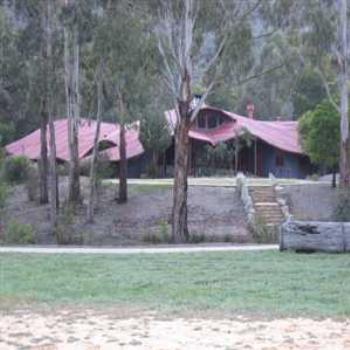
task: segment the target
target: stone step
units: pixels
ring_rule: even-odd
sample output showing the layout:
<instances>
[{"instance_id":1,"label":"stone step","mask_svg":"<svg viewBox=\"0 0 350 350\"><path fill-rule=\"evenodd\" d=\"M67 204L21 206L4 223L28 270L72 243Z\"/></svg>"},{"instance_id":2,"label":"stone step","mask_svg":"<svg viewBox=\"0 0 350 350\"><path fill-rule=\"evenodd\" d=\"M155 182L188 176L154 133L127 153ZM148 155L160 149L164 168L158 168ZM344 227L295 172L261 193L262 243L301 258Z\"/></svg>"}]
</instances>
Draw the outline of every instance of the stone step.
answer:
<instances>
[{"instance_id":1,"label":"stone step","mask_svg":"<svg viewBox=\"0 0 350 350\"><path fill-rule=\"evenodd\" d=\"M256 212L257 217L258 216L262 216L270 218L283 218L283 215L279 213L268 213L260 212Z\"/></svg>"},{"instance_id":2,"label":"stone step","mask_svg":"<svg viewBox=\"0 0 350 350\"><path fill-rule=\"evenodd\" d=\"M269 206L270 207L264 206L255 206L255 211L258 212L265 212L278 213L282 213L281 209L280 208L276 206L277 207Z\"/></svg>"},{"instance_id":3,"label":"stone step","mask_svg":"<svg viewBox=\"0 0 350 350\"><path fill-rule=\"evenodd\" d=\"M276 197L274 196L251 196L254 201L259 202L274 202L276 201Z\"/></svg>"},{"instance_id":4,"label":"stone step","mask_svg":"<svg viewBox=\"0 0 350 350\"><path fill-rule=\"evenodd\" d=\"M257 190L250 190L249 192L252 194L275 194L275 191L271 189L272 190L263 190L265 191Z\"/></svg>"},{"instance_id":5,"label":"stone step","mask_svg":"<svg viewBox=\"0 0 350 350\"><path fill-rule=\"evenodd\" d=\"M251 196L252 200L256 202L276 202L276 198L274 197L257 197Z\"/></svg>"},{"instance_id":6,"label":"stone step","mask_svg":"<svg viewBox=\"0 0 350 350\"><path fill-rule=\"evenodd\" d=\"M279 207L275 207L269 206L271 207L263 206L255 206L255 211L258 212L263 212L278 213L282 213L281 209Z\"/></svg>"},{"instance_id":7,"label":"stone step","mask_svg":"<svg viewBox=\"0 0 350 350\"><path fill-rule=\"evenodd\" d=\"M271 201L267 202L263 202L257 201L254 203L256 206L263 207L279 207L279 204L276 202Z\"/></svg>"}]
</instances>

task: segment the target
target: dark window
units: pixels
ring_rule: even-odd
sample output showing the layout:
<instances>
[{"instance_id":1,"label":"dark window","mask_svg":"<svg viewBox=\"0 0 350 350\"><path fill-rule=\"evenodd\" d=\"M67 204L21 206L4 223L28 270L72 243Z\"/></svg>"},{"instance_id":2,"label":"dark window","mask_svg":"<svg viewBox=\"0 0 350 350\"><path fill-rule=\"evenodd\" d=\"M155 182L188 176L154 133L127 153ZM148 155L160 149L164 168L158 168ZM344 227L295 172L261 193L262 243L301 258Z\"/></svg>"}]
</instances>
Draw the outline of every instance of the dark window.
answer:
<instances>
[{"instance_id":1,"label":"dark window","mask_svg":"<svg viewBox=\"0 0 350 350\"><path fill-rule=\"evenodd\" d=\"M285 166L284 165L284 156L283 152L279 151L277 151L276 158L276 166L281 167Z\"/></svg>"},{"instance_id":2,"label":"dark window","mask_svg":"<svg viewBox=\"0 0 350 350\"><path fill-rule=\"evenodd\" d=\"M215 128L217 125L217 116L213 115L212 114L209 118L208 123L208 128Z\"/></svg>"},{"instance_id":3,"label":"dark window","mask_svg":"<svg viewBox=\"0 0 350 350\"><path fill-rule=\"evenodd\" d=\"M223 124L225 122L226 118L222 115L220 115L219 120L219 125Z\"/></svg>"},{"instance_id":4,"label":"dark window","mask_svg":"<svg viewBox=\"0 0 350 350\"><path fill-rule=\"evenodd\" d=\"M198 121L198 127L200 128L204 128L206 127L206 123L205 116L203 115L199 115L197 119Z\"/></svg>"}]
</instances>

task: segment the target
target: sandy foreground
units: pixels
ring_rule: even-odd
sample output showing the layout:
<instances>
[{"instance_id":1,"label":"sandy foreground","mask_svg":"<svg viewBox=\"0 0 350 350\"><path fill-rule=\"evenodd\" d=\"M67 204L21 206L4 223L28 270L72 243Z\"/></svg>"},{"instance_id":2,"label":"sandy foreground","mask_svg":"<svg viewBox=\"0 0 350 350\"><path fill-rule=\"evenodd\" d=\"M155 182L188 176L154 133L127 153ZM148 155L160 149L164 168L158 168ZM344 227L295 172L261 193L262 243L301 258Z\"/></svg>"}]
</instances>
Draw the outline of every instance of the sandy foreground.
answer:
<instances>
[{"instance_id":1,"label":"sandy foreground","mask_svg":"<svg viewBox=\"0 0 350 350\"><path fill-rule=\"evenodd\" d=\"M153 349L157 350L194 349L301 349L328 349L332 350L341 349L350 349L350 319L341 321L329 319L315 320L300 318L273 319L253 318L241 316L234 317L166 316L153 312L142 311L137 313L118 310L110 311L61 309L48 311L19 310L15 311L0 311L0 349L34 349L38 350L83 349L91 350L104 349Z\"/></svg>"}]
</instances>

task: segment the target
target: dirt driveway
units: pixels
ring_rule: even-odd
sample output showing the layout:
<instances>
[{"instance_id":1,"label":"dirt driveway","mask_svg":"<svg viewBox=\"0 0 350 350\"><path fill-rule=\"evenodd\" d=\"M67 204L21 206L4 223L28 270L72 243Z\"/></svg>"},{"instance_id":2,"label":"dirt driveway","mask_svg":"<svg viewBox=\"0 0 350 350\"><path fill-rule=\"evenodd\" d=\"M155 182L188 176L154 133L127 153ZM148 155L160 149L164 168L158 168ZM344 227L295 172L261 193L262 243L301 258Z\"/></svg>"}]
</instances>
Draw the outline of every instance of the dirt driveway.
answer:
<instances>
[{"instance_id":1,"label":"dirt driveway","mask_svg":"<svg viewBox=\"0 0 350 350\"><path fill-rule=\"evenodd\" d=\"M233 317L213 315L210 317L201 315L180 317L175 315L169 317L152 312L127 310L122 308L107 311L62 309L58 311L31 311L27 310L6 312L0 312L0 348L4 350L11 349L61 350L98 349L150 349L154 350L211 349L310 349L318 350L323 349L336 350L350 349L350 320L344 321L336 321L331 319L315 320L300 318L273 319L251 318L241 316Z\"/></svg>"}]
</instances>

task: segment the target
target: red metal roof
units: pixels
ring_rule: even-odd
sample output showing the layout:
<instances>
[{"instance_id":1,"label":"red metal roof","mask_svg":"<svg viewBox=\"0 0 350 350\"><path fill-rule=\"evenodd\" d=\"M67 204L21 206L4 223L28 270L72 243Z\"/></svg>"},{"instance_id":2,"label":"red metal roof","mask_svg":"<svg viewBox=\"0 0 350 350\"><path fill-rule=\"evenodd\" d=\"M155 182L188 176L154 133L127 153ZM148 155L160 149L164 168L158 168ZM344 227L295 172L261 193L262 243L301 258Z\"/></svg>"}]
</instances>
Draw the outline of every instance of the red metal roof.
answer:
<instances>
[{"instance_id":1,"label":"red metal roof","mask_svg":"<svg viewBox=\"0 0 350 350\"><path fill-rule=\"evenodd\" d=\"M254 136L275 147L282 150L293 153L302 154L304 153L299 140L298 125L298 121L262 121L245 117L223 110L207 106L203 106L202 111L209 110L221 113L229 117L233 121L229 122L226 122L213 129L200 129L192 127L189 134L191 138L207 142L214 146L221 142L223 142L234 138L245 130ZM173 129L177 119L175 110L172 110L165 112L170 128Z\"/></svg>"},{"instance_id":2,"label":"red metal roof","mask_svg":"<svg viewBox=\"0 0 350 350\"><path fill-rule=\"evenodd\" d=\"M30 134L6 146L7 153L11 155L23 155L33 160L38 160L40 157L40 128ZM97 124L95 120L80 119L78 132L79 146L79 157L81 159L89 155L93 147L94 140ZM65 161L69 161L68 132L68 119L60 119L55 121L56 151L57 159ZM108 154L114 162L119 160L119 154L117 145L119 144L119 125L111 123L102 122L101 125L99 142L106 141L112 145L108 150ZM126 148L127 158L132 158L145 152L139 140L139 131L137 126L126 129Z\"/></svg>"}]
</instances>

